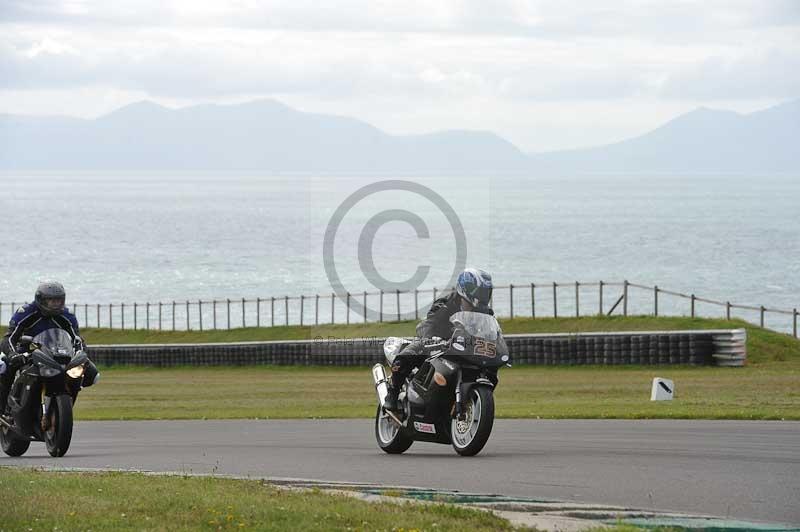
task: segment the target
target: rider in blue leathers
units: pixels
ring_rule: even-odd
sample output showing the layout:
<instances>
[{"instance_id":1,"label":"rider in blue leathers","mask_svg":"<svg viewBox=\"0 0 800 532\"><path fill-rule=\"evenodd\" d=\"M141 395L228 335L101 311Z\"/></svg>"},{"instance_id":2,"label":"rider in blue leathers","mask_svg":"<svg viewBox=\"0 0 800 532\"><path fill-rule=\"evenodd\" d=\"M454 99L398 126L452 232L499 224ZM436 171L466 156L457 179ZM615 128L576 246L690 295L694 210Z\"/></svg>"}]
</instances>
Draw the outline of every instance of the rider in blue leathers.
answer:
<instances>
[{"instance_id":1,"label":"rider in blue leathers","mask_svg":"<svg viewBox=\"0 0 800 532\"><path fill-rule=\"evenodd\" d=\"M23 336L35 337L39 333L52 328L60 328L66 331L72 338L76 348L81 349L85 348L85 344L79 333L78 319L65 307L65 292L63 286L56 282L46 282L39 285L36 292L34 301L18 308L10 320L8 330L0 341L0 366L5 366L0 374L0 416L5 413L7 398L17 370L25 364L27 345L20 345ZM91 386L96 380L98 373L96 366L89 361L86 366L82 386Z\"/></svg>"}]
</instances>

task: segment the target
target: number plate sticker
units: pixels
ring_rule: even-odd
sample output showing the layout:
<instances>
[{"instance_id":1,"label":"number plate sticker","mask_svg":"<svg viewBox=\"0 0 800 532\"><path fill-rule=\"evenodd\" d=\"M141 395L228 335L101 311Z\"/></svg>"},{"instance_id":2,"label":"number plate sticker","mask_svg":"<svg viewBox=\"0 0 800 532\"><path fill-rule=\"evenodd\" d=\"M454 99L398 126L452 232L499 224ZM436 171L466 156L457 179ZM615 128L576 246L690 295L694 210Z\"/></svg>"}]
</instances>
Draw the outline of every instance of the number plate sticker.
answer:
<instances>
[{"instance_id":1,"label":"number plate sticker","mask_svg":"<svg viewBox=\"0 0 800 532\"><path fill-rule=\"evenodd\" d=\"M423 433L436 434L435 426L433 424L418 422L414 421L414 427L416 431Z\"/></svg>"},{"instance_id":2,"label":"number plate sticker","mask_svg":"<svg viewBox=\"0 0 800 532\"><path fill-rule=\"evenodd\" d=\"M486 341L482 339L475 339L474 355L483 356L493 358L496 356L496 343Z\"/></svg>"}]
</instances>

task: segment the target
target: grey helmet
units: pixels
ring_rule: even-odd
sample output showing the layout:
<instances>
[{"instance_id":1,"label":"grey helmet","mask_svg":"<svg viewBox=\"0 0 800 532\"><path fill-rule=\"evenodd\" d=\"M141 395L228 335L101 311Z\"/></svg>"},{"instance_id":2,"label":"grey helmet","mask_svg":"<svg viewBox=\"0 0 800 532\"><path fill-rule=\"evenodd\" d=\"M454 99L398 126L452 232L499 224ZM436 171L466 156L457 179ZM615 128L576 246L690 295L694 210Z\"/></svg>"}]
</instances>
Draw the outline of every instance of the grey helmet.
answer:
<instances>
[{"instance_id":1,"label":"grey helmet","mask_svg":"<svg viewBox=\"0 0 800 532\"><path fill-rule=\"evenodd\" d=\"M35 303L41 313L46 316L54 316L63 313L65 306L65 291L63 285L57 282L42 282L38 287L35 294Z\"/></svg>"}]
</instances>

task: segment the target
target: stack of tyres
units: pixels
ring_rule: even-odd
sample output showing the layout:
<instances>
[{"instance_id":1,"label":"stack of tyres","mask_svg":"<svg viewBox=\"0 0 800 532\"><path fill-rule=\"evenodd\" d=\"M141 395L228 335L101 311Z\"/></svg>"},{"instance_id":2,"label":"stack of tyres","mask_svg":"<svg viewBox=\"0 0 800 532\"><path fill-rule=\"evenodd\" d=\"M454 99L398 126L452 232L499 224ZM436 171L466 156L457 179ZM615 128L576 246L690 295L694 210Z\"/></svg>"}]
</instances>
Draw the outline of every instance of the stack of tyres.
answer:
<instances>
[{"instance_id":1,"label":"stack of tyres","mask_svg":"<svg viewBox=\"0 0 800 532\"><path fill-rule=\"evenodd\" d=\"M679 344L679 349L680 353L679 362L681 364L689 364L690 355L690 351L689 334L682 334L678 336Z\"/></svg>"},{"instance_id":2,"label":"stack of tyres","mask_svg":"<svg viewBox=\"0 0 800 532\"><path fill-rule=\"evenodd\" d=\"M628 363L637 365L641 364L641 336L632 336L629 342Z\"/></svg>"}]
</instances>

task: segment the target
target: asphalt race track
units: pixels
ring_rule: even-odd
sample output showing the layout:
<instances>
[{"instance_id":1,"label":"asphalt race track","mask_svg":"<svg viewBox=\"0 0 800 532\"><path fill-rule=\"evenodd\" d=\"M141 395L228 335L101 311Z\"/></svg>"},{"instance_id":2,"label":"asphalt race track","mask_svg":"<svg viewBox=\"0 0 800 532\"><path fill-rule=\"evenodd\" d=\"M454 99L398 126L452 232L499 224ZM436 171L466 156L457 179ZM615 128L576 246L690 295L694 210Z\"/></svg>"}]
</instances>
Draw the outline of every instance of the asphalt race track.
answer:
<instances>
[{"instance_id":1,"label":"asphalt race track","mask_svg":"<svg viewBox=\"0 0 800 532\"><path fill-rule=\"evenodd\" d=\"M316 479L437 488L553 500L599 503L793 524L800 523L800 422L568 420L498 420L488 445L477 458L459 458L449 446L416 442L403 456L387 456L376 447L372 420L312 420L262 421L232 420L226 421L77 422L70 452L62 459L49 458L42 443L34 443L23 458L0 457L0 466L110 468Z\"/></svg>"}]
</instances>

